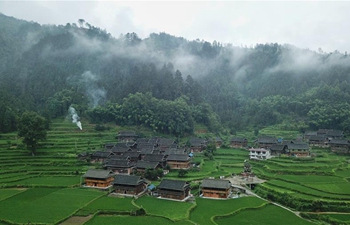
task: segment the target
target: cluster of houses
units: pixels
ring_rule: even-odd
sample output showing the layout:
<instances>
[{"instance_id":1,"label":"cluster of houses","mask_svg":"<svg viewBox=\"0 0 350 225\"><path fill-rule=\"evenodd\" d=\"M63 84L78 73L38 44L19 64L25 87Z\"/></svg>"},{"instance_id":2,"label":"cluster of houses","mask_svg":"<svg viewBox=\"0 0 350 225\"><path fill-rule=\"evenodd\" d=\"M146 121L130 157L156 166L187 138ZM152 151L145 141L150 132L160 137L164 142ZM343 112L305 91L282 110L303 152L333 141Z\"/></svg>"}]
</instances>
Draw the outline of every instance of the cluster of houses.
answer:
<instances>
[{"instance_id":1,"label":"cluster of houses","mask_svg":"<svg viewBox=\"0 0 350 225\"><path fill-rule=\"evenodd\" d=\"M287 141L280 138L270 137L261 137L254 141L257 147L253 148L248 148L249 152L250 159L255 159L259 160L268 159L274 156L287 155L297 157L306 157L310 156L310 146L325 147L330 148L332 152L343 154L349 154L350 152L349 148L350 144L349 140L344 139L344 132L338 130L324 129L319 129L318 131L310 132L306 132L304 135L304 139ZM248 143L247 139L243 138L232 138L231 141L231 147L240 148L246 148L248 147Z\"/></svg>"},{"instance_id":2,"label":"cluster of houses","mask_svg":"<svg viewBox=\"0 0 350 225\"><path fill-rule=\"evenodd\" d=\"M129 131L119 132L118 137L119 142L114 144L105 144L104 149L90 154L83 153L78 156L82 159L88 159L94 162L101 162L104 169L90 169L84 175L84 186L89 187L105 189L113 188L115 194L138 196L144 193L150 193L161 198L181 200L185 200L191 196L189 183L181 180L163 179L157 187L151 185L149 181L142 177L147 169L187 169L191 168L191 160L194 153L203 151L206 147L207 141L201 138L191 138L187 147L181 147L172 139L155 137L149 138L138 138L134 131ZM247 138L235 137L230 140L230 147L235 148L244 148L249 150L249 158L261 160L275 156L286 155L297 157L305 157L310 156L310 146L329 147L335 152L345 153L349 153L349 141L344 139L344 132L333 130L320 130L316 132L306 132L304 136L304 140L299 140L287 141L272 137L261 137L256 140L253 148L249 147ZM219 179L204 179L199 188L202 197L217 198L228 198L232 195L233 186L229 180ZM215 141L218 148L222 145L222 140L216 137Z\"/></svg>"},{"instance_id":3,"label":"cluster of houses","mask_svg":"<svg viewBox=\"0 0 350 225\"><path fill-rule=\"evenodd\" d=\"M157 137L147 138L138 138L134 131L123 131L118 134L118 143L114 144L105 144L104 149L90 154L84 153L77 156L83 160L88 159L92 162L99 162L103 164L103 169L90 169L83 175L85 187L105 189L113 188L114 193L118 194L136 196L146 193L150 193L161 198L184 200L190 197L190 185L187 181L168 179L163 179L157 187L150 185L150 182L142 177L147 169L189 169L191 166L191 159L194 153L203 151L206 147L207 141L201 138L190 138L188 147L181 147L172 139L161 138ZM205 179L201 185L202 197L228 198L231 192L231 185L229 181L225 180ZM221 139L216 138L217 148L222 144Z\"/></svg>"},{"instance_id":4,"label":"cluster of houses","mask_svg":"<svg viewBox=\"0 0 350 225\"><path fill-rule=\"evenodd\" d=\"M157 187L150 185L150 182L140 176L124 174L116 174L109 170L95 169L90 169L83 175L85 182L85 187L91 187L105 189L112 187L114 191L114 194L129 196L139 196L145 193L149 193L160 198L184 201L190 197L191 197L190 190L191 190L190 185L188 182L181 180L163 179ZM205 179L200 186L203 197L218 198L228 198L231 193L231 183L229 180Z\"/></svg>"},{"instance_id":5,"label":"cluster of houses","mask_svg":"<svg viewBox=\"0 0 350 225\"><path fill-rule=\"evenodd\" d=\"M94 163L97 162L102 163L104 169L120 174L131 174L133 173L144 174L147 168L152 169L189 169L191 166L191 160L193 153L202 151L206 146L206 140L199 138L193 138L189 140L190 146L186 147L181 147L172 139L155 137L149 138L138 138L134 131L123 131L118 134L118 143L108 143L104 145L104 149L90 153L82 153L78 155L78 158L82 160L89 160Z\"/></svg>"}]
</instances>

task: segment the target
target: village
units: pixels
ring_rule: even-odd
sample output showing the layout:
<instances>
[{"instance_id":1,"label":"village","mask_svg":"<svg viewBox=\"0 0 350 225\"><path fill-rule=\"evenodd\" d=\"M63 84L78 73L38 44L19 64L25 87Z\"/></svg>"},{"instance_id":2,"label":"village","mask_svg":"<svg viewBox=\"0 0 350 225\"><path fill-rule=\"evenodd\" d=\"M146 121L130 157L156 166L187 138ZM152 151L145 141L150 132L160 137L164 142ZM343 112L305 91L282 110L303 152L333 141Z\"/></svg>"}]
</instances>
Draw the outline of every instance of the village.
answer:
<instances>
[{"instance_id":1,"label":"village","mask_svg":"<svg viewBox=\"0 0 350 225\"><path fill-rule=\"evenodd\" d=\"M156 137L146 138L139 138L134 131L122 131L117 134L118 143L105 143L104 149L90 153L80 153L77 157L81 160L87 160L93 164L101 164L103 168L90 169L83 175L84 181L83 187L110 191L112 195L118 195L136 198L145 195L150 195L162 199L169 199L179 201L186 201L192 198L190 183L180 179L167 179L166 174L171 170L186 171L197 166L193 161L197 154L205 151L209 142L215 142L216 147L220 148L224 142L218 137L211 140L195 137L190 138L188 146L179 146L174 139ZM281 138L269 137L264 136L250 142L245 137L231 137L229 145L231 149L246 149L249 153L240 174L233 174L229 177L220 176L218 180L211 176L199 181L199 196L205 198L221 199L236 198L246 193L256 185L265 181L256 177L248 160L267 160L273 157L315 157L309 152L312 146L328 148L334 153L343 154L349 154L349 140L345 139L343 131L322 129L314 132L305 132L304 136L295 140L285 140ZM160 182L156 187L151 181L145 178L145 173L150 170L163 172L164 177ZM249 143L255 145L250 147Z\"/></svg>"}]
</instances>

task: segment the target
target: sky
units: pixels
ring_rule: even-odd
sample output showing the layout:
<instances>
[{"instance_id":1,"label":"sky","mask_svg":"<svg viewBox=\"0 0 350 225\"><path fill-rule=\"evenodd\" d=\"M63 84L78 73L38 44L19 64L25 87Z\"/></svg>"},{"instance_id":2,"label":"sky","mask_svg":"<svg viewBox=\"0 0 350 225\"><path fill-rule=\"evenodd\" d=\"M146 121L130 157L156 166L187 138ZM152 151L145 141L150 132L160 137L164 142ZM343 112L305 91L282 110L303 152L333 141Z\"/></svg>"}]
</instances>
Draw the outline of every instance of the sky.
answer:
<instances>
[{"instance_id":1,"label":"sky","mask_svg":"<svg viewBox=\"0 0 350 225\"><path fill-rule=\"evenodd\" d=\"M142 38L147 38L149 34L163 32L190 40L198 39L211 42L215 40L221 43L229 43L235 46L242 46L253 47L257 44L273 43L284 44L290 44L300 48L318 51L320 47L324 52L332 52L336 50L342 53L350 52L350 1L25 1L6 1L0 0L0 12L6 15L43 24L65 25L67 23L78 23L78 19L82 19L94 26L104 29L115 37L131 32L135 32Z\"/></svg>"}]
</instances>

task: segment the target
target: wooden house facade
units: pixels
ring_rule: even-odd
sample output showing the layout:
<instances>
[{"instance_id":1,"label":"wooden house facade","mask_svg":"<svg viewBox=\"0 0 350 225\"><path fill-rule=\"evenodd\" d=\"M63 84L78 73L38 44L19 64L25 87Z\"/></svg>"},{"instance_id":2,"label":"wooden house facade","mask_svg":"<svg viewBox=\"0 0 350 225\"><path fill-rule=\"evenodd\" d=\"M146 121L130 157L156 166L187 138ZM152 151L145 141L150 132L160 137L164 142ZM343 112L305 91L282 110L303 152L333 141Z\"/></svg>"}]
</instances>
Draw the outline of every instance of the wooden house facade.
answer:
<instances>
[{"instance_id":1,"label":"wooden house facade","mask_svg":"<svg viewBox=\"0 0 350 225\"><path fill-rule=\"evenodd\" d=\"M190 185L187 181L177 180L163 179L157 188L157 191L161 198L167 198L179 200L183 200L190 195Z\"/></svg>"},{"instance_id":2,"label":"wooden house facade","mask_svg":"<svg viewBox=\"0 0 350 225\"><path fill-rule=\"evenodd\" d=\"M83 175L85 186L90 187L103 188L107 188L111 186L114 179L113 175L114 175L112 171L108 170L102 170L94 169L90 169Z\"/></svg>"},{"instance_id":3,"label":"wooden house facade","mask_svg":"<svg viewBox=\"0 0 350 225\"><path fill-rule=\"evenodd\" d=\"M113 159L111 160L107 160L106 164L104 166L106 169L111 170L116 173L127 174L131 174L134 168L135 164L135 163L128 161L130 160L118 159Z\"/></svg>"},{"instance_id":4,"label":"wooden house facade","mask_svg":"<svg viewBox=\"0 0 350 225\"><path fill-rule=\"evenodd\" d=\"M257 141L259 149L260 148L269 149L272 145L277 144L277 139L273 137L259 137Z\"/></svg>"},{"instance_id":5,"label":"wooden house facade","mask_svg":"<svg viewBox=\"0 0 350 225\"><path fill-rule=\"evenodd\" d=\"M147 184L146 180L145 180L139 176L127 175L121 174L117 174L113 182L113 186L115 193L121 194L132 195L138 195L142 192L147 189Z\"/></svg>"},{"instance_id":6,"label":"wooden house facade","mask_svg":"<svg viewBox=\"0 0 350 225\"><path fill-rule=\"evenodd\" d=\"M248 140L246 138L238 137L233 137L232 139L231 137L230 143L230 147L233 148L243 148L247 147L248 143Z\"/></svg>"},{"instance_id":7,"label":"wooden house facade","mask_svg":"<svg viewBox=\"0 0 350 225\"><path fill-rule=\"evenodd\" d=\"M189 142L190 142L190 151L193 152L201 152L206 149L207 143L206 145L206 140L202 138L191 138Z\"/></svg>"},{"instance_id":8,"label":"wooden house facade","mask_svg":"<svg viewBox=\"0 0 350 225\"><path fill-rule=\"evenodd\" d=\"M349 140L341 139L333 139L329 141L329 144L331 151L340 154L348 154L350 153L349 148L350 144Z\"/></svg>"},{"instance_id":9,"label":"wooden house facade","mask_svg":"<svg viewBox=\"0 0 350 225\"><path fill-rule=\"evenodd\" d=\"M289 153L291 156L300 157L305 157L310 156L310 149L308 144L306 143L302 143L294 144L296 143L291 143L287 145L287 150L288 148Z\"/></svg>"},{"instance_id":10,"label":"wooden house facade","mask_svg":"<svg viewBox=\"0 0 350 225\"><path fill-rule=\"evenodd\" d=\"M203 197L216 198L227 198L230 196L231 192L231 182L228 180L207 179L206 179L205 179L200 186L202 194Z\"/></svg>"},{"instance_id":11,"label":"wooden house facade","mask_svg":"<svg viewBox=\"0 0 350 225\"><path fill-rule=\"evenodd\" d=\"M146 169L163 169L163 168L160 164L159 162L152 162L140 160L140 161L137 162L135 166L136 172L141 173L139 174L144 174L146 171Z\"/></svg>"},{"instance_id":12,"label":"wooden house facade","mask_svg":"<svg viewBox=\"0 0 350 225\"><path fill-rule=\"evenodd\" d=\"M166 160L166 164L171 168L169 169L189 169L191 166L191 158L187 155L189 154L172 154L168 156Z\"/></svg>"}]
</instances>

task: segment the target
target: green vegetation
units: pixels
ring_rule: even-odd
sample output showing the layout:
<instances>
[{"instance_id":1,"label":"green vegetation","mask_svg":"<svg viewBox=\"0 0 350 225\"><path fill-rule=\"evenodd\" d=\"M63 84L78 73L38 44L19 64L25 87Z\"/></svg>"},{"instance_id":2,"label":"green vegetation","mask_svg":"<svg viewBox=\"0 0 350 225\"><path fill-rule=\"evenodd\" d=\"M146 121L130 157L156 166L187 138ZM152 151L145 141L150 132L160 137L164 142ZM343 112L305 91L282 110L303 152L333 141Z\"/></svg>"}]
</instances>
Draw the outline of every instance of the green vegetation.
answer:
<instances>
[{"instance_id":1,"label":"green vegetation","mask_svg":"<svg viewBox=\"0 0 350 225\"><path fill-rule=\"evenodd\" d=\"M196 199L197 206L192 212L190 216L191 221L200 224L214 224L214 217L222 215L232 214L234 212L241 209L248 208L252 208L259 207L266 203L266 202L257 198L253 197L244 197L246 198L241 198L223 201L224 200L218 200L204 199L200 198Z\"/></svg>"},{"instance_id":2,"label":"green vegetation","mask_svg":"<svg viewBox=\"0 0 350 225\"><path fill-rule=\"evenodd\" d=\"M32 223L56 223L70 216L77 210L103 194L103 193L94 190L80 189L67 189L45 188L33 188L25 191L12 197L6 199L0 202L0 218L6 221L10 221L16 223L28 223L28 221Z\"/></svg>"},{"instance_id":3,"label":"green vegetation","mask_svg":"<svg viewBox=\"0 0 350 225\"><path fill-rule=\"evenodd\" d=\"M144 197L139 199L135 202L135 203L146 210L147 214L152 215L165 217L170 219L171 220L175 221L179 220L188 219L191 207L192 208L196 206L192 203L184 202L180 202L168 200L159 199L151 197Z\"/></svg>"},{"instance_id":4,"label":"green vegetation","mask_svg":"<svg viewBox=\"0 0 350 225\"><path fill-rule=\"evenodd\" d=\"M232 215L215 219L215 222L220 225L229 224L233 224L237 221L239 221L239 224L246 225L280 225L282 220L289 224L298 225L309 225L314 224L305 220L301 219L294 214L279 207L269 204L260 208L242 210ZM254 216L250 215L254 214Z\"/></svg>"},{"instance_id":5,"label":"green vegetation","mask_svg":"<svg viewBox=\"0 0 350 225\"><path fill-rule=\"evenodd\" d=\"M103 196L95 200L88 205L84 207L80 210L78 212L76 215L87 215L94 214L98 212L105 213L109 213L113 214L117 212L131 212L136 210L137 208L136 206L132 204L132 200L133 199L129 198L111 197L105 196Z\"/></svg>"},{"instance_id":6,"label":"green vegetation","mask_svg":"<svg viewBox=\"0 0 350 225\"><path fill-rule=\"evenodd\" d=\"M96 216L85 225L89 225L110 224L129 224L142 225L147 224L162 225L166 224L183 225L189 225L194 224L188 221L185 221L181 220L181 221L174 222L168 219L162 217L148 216L139 216L141 217L135 216L131 216L133 217L127 216Z\"/></svg>"}]
</instances>

